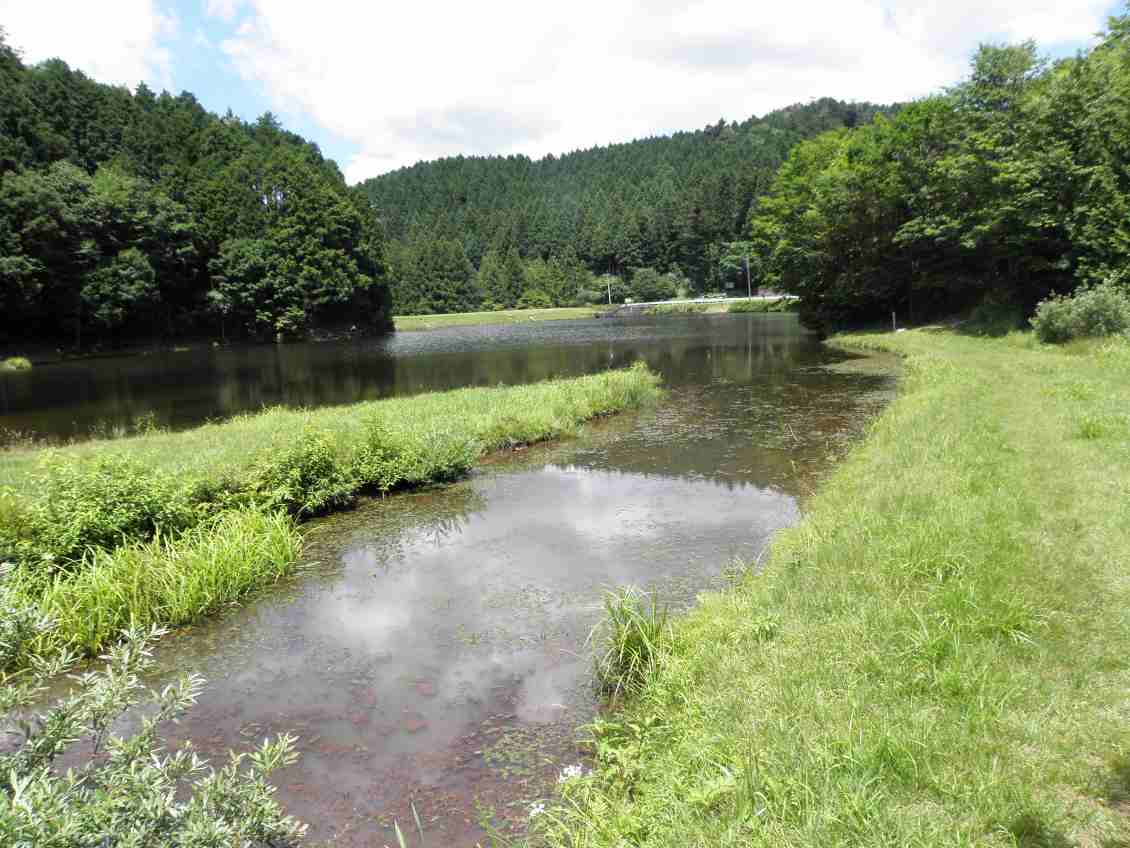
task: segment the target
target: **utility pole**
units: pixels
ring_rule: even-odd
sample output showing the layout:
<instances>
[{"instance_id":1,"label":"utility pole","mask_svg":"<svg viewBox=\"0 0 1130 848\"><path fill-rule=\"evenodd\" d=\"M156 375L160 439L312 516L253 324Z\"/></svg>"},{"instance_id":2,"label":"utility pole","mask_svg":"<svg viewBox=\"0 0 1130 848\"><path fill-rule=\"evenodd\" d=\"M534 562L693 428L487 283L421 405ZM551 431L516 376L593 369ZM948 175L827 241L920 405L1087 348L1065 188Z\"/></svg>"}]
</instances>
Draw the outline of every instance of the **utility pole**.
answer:
<instances>
[{"instance_id":1,"label":"utility pole","mask_svg":"<svg viewBox=\"0 0 1130 848\"><path fill-rule=\"evenodd\" d=\"M611 274L606 279L608 294L608 305L612 306L611 289Z\"/></svg>"}]
</instances>

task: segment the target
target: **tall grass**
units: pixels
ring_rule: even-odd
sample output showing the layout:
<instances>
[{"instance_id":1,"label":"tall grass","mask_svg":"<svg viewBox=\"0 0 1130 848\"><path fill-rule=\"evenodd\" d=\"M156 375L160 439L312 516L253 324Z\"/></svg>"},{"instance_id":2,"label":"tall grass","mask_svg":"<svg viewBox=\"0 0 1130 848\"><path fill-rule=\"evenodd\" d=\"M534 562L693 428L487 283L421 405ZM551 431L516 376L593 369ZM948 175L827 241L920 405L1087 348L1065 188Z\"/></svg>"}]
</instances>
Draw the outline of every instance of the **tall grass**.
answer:
<instances>
[{"instance_id":1,"label":"tall grass","mask_svg":"<svg viewBox=\"0 0 1130 848\"><path fill-rule=\"evenodd\" d=\"M1069 352L1037 344L1030 334L991 339L913 330L895 335L845 338L842 344L892 349L908 357L903 391L809 505L803 522L775 538L764 572L748 575L675 620L669 645L625 707L594 726L595 774L568 784L561 804L534 824L548 844L578 846L995 846L1122 845L1130 831L1130 714L1128 710L1130 629L1130 455L1125 410L1130 408L1130 344L1112 341Z\"/></svg>"},{"instance_id":2,"label":"tall grass","mask_svg":"<svg viewBox=\"0 0 1130 848\"><path fill-rule=\"evenodd\" d=\"M48 577L25 568L12 578L18 600L36 607L56 624L32 649L47 656L65 648L93 655L115 641L126 628L187 624L279 579L289 571L300 554L301 538L292 520L283 513L268 514L252 509L230 511L174 540L158 537L148 542L124 545L113 550L93 548L73 570Z\"/></svg>"},{"instance_id":3,"label":"tall grass","mask_svg":"<svg viewBox=\"0 0 1130 848\"><path fill-rule=\"evenodd\" d=\"M588 640L596 646L595 677L600 693L614 702L624 696L638 693L656 671L661 653L670 646L671 632L667 608L659 606L656 595L646 598L636 589L631 587L606 593L604 604L606 617L592 631Z\"/></svg>"}]
</instances>

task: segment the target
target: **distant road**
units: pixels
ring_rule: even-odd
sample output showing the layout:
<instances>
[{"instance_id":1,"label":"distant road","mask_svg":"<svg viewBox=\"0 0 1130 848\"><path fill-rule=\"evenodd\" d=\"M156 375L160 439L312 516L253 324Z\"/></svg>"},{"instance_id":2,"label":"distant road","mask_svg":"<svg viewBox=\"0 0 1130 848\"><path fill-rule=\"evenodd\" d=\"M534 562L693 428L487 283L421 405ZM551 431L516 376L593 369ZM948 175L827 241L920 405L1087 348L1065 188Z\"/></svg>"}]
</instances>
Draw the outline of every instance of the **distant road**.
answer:
<instances>
[{"instance_id":1,"label":"distant road","mask_svg":"<svg viewBox=\"0 0 1130 848\"><path fill-rule=\"evenodd\" d=\"M722 305L730 303L752 300L757 301L773 301L783 299L796 299L796 296L784 294L774 295L710 298L680 299L613 305L606 314L614 314L618 312L665 305L687 305L691 304Z\"/></svg>"}]
</instances>

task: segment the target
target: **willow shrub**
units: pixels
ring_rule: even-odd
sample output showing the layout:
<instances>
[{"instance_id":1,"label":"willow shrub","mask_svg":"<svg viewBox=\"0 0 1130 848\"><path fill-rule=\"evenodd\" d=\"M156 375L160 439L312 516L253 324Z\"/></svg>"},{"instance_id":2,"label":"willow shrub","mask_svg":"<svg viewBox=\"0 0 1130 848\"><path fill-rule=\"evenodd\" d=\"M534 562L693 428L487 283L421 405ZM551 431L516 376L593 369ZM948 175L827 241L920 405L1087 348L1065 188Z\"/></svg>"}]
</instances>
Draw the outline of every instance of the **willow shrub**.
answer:
<instances>
[{"instance_id":1,"label":"willow shrub","mask_svg":"<svg viewBox=\"0 0 1130 848\"><path fill-rule=\"evenodd\" d=\"M223 767L214 769L187 746L171 752L163 749L160 728L190 710L204 684L199 676L188 674L159 692L145 692L139 680L152 665L151 646L163 631L132 629L103 657L105 668L80 675L72 692L40 713L29 707L45 696L40 681L73 667L73 656L64 655L17 674L0 674L0 729L11 743L0 754L0 844L18 846L143 845L155 848L194 845L284 846L298 844L306 828L283 812L267 779L273 771L296 762L295 738L287 736L265 741L250 753L233 755ZM22 641L43 637L55 624L20 602L8 587L0 586L0 659L24 653ZM109 731L126 711L147 700L148 706L135 734L119 738ZM74 753L66 771L55 767L57 759L66 752Z\"/></svg>"},{"instance_id":2,"label":"willow shrub","mask_svg":"<svg viewBox=\"0 0 1130 848\"><path fill-rule=\"evenodd\" d=\"M1096 286L1079 290L1071 296L1054 297L1040 303L1030 322L1040 340L1049 343L1061 343L1080 338L1102 337L1120 334L1130 330L1130 296L1125 289L1111 281Z\"/></svg>"}]
</instances>

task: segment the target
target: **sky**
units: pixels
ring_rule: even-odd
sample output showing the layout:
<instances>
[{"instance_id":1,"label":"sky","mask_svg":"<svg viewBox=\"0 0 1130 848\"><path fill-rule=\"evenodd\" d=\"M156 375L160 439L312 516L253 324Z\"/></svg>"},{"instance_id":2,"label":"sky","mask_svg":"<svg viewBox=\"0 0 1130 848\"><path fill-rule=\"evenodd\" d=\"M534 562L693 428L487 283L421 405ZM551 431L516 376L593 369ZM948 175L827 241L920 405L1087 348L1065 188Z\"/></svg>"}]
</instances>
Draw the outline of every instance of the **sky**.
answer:
<instances>
[{"instance_id":1,"label":"sky","mask_svg":"<svg viewBox=\"0 0 1130 848\"><path fill-rule=\"evenodd\" d=\"M288 128L316 142L354 182L422 160L454 155L523 154L533 157L705 126L720 119L737 120L822 96L886 103L921 97L960 80L978 43L1034 39L1049 57L1070 55L1088 46L1121 4L1107 0L858 0L763 2L744 0L574 0L570 3L492 2L359 2L355 0L0 0L0 25L29 64L57 56L101 82L192 92L207 109L221 113L229 109L248 120L272 110Z\"/></svg>"}]
</instances>

